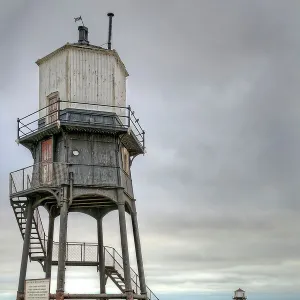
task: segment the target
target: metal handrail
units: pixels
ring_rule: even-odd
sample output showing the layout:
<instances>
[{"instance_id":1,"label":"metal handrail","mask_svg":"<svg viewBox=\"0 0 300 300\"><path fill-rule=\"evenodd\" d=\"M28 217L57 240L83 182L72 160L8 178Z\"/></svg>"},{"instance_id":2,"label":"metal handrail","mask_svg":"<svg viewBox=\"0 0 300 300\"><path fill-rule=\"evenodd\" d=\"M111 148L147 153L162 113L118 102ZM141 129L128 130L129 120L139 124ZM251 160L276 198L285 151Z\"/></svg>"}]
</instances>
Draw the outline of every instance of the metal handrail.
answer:
<instances>
[{"instance_id":1,"label":"metal handrail","mask_svg":"<svg viewBox=\"0 0 300 300\"><path fill-rule=\"evenodd\" d=\"M68 182L68 173L69 167L74 166L84 166L94 168L100 168L109 169L120 170L125 179L125 181L120 183L124 185L125 190L131 195L133 193L132 189L132 185L128 184L128 182L131 182L131 177L119 166L109 166L101 164L76 164L72 163L50 162L41 162L36 164L19 169L10 173L9 179L10 181L9 188L10 195L28 190L45 186L50 186L55 187ZM49 167L51 171L48 173L52 176L49 181L43 181L43 166ZM113 186L117 186L117 182L112 184Z\"/></svg>"},{"instance_id":2,"label":"metal handrail","mask_svg":"<svg viewBox=\"0 0 300 300\"><path fill-rule=\"evenodd\" d=\"M108 105L104 104L83 102L73 101L66 101L58 99L57 103L57 110L49 112L49 107L53 106L53 103L46 106L36 111L31 113L24 117L17 119L17 135L18 139L26 136L39 130L39 121L43 120L47 117L57 114L57 118L50 122L45 125L51 125L55 123L60 120L60 111L63 111L65 108L62 109L60 103L66 103L70 105L74 104L81 105L87 105L93 108L92 110L97 111L101 111L97 108L102 107L113 108L124 109L128 111L128 113L124 115L116 114L119 117L124 118L128 120L127 125L125 121L125 123L120 124L121 127L128 128L132 126L135 132L134 133L142 145L143 149L145 146L145 132L142 128L138 118L136 118L135 113L130 106L126 106ZM46 114L42 117L40 117L40 114L43 110ZM35 116L34 115L38 116L32 120L33 119L29 117ZM137 137L141 137L141 141L139 138Z\"/></svg>"},{"instance_id":3,"label":"metal handrail","mask_svg":"<svg viewBox=\"0 0 300 300\"><path fill-rule=\"evenodd\" d=\"M9 177L10 179L10 195L17 193L44 186L50 186L48 185L54 186L62 184L67 182L68 178L67 176L68 164L57 162L42 162L11 172ZM45 181L41 178L43 174L42 167L44 166L49 166L51 169L51 176L52 174L51 182Z\"/></svg>"}]
</instances>

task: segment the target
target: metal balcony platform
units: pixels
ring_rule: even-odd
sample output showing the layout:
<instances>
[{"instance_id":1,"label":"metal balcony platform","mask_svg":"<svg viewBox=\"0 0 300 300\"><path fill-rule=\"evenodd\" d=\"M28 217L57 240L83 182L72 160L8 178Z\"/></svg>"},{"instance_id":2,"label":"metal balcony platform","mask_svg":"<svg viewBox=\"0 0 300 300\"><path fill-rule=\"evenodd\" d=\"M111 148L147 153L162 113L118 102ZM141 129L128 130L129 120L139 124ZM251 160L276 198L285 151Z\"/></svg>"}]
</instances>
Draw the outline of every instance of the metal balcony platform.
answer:
<instances>
[{"instance_id":1,"label":"metal balcony platform","mask_svg":"<svg viewBox=\"0 0 300 300\"><path fill-rule=\"evenodd\" d=\"M51 193L46 191L50 190L54 191L58 189L63 185L68 183L69 178L68 175L70 171L74 171L74 187L81 187L79 186L110 189L118 187L117 176L117 172L119 172L121 177L121 186L129 196L133 195L131 180L130 176L119 167L96 165L68 164L67 163L53 162L46 163L42 162L31 166L26 167L10 173L10 190L9 188L10 197L18 197L39 195L43 194L51 198ZM91 176L83 179L77 174L76 169L77 167L86 168L93 171ZM114 174L116 176L107 176L110 174ZM99 182L107 182L104 184L99 184ZM104 176L107 180L103 180Z\"/></svg>"},{"instance_id":2,"label":"metal balcony platform","mask_svg":"<svg viewBox=\"0 0 300 300\"><path fill-rule=\"evenodd\" d=\"M40 140L45 137L58 133L64 130L70 132L86 132L119 135L123 135L122 141L130 153L133 155L143 154L145 150L145 133L130 106L126 107L103 105L88 103L63 101L59 100L54 104L45 107L24 117L17 120L17 126L18 130L17 139L18 143L30 148L33 143ZM52 108L55 104L55 109Z\"/></svg>"}]
</instances>

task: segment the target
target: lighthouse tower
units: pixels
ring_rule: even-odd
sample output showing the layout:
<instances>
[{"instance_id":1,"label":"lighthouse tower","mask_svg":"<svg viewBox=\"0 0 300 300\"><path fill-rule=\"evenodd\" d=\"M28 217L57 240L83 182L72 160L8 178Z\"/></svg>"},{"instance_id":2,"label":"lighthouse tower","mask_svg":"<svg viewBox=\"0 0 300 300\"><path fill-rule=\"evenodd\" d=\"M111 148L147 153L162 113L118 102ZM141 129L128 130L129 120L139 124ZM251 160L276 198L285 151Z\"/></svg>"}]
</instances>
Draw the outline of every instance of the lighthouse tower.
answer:
<instances>
[{"instance_id":1,"label":"lighthouse tower","mask_svg":"<svg viewBox=\"0 0 300 300\"><path fill-rule=\"evenodd\" d=\"M137 217L136 204L132 184L131 168L134 157L145 153L145 133L131 107L126 104L126 79L128 73L117 52L111 49L111 25L113 14L110 13L108 49L90 44L88 38L88 27L79 26L79 40L75 43L68 43L37 61L39 69L39 106L37 111L17 120L18 131L17 142L28 149L33 157L33 165L10 173L10 200L24 241L18 286L17 299L45 299L80 299L158 299L146 285ZM67 266L94 266L99 273L99 294L65 294L65 271ZM68 215L73 212L81 212L97 220L97 232L96 243L73 243L67 240ZM43 295L35 294L40 288L30 288L39 281L31 282L26 276L28 259L40 263L45 273L44 280L50 282L52 266L58 265L56 294ZM102 225L103 218L113 210L117 210L121 248L120 254L113 248L104 245ZM130 266L125 216L127 212L131 217L137 264L137 273ZM48 232L44 231L41 217L38 210L41 205L49 212ZM119 294L107 294L106 289L106 280L111 280L119 290ZM55 218L60 218L59 241L53 241L54 222Z\"/></svg>"},{"instance_id":2,"label":"lighthouse tower","mask_svg":"<svg viewBox=\"0 0 300 300\"><path fill-rule=\"evenodd\" d=\"M236 300L246 300L247 298L245 294L245 291L239 288L239 289L234 292L234 295L233 299Z\"/></svg>"}]
</instances>

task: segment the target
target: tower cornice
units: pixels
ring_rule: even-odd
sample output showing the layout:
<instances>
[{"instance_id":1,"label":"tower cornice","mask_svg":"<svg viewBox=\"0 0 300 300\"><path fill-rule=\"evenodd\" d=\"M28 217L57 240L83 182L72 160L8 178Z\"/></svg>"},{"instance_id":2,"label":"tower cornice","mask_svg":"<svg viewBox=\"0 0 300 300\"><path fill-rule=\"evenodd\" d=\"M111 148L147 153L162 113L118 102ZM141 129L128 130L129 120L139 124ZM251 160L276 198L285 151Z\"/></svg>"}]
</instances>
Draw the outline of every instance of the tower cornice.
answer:
<instances>
[{"instance_id":1,"label":"tower cornice","mask_svg":"<svg viewBox=\"0 0 300 300\"><path fill-rule=\"evenodd\" d=\"M111 50L100 47L100 46L80 44L76 43L66 43L66 44L50 53L47 55L37 60L36 63L39 66L50 59L54 56L63 51L67 49L72 49L70 48L77 49L83 49L89 51L95 51L100 52L107 55L111 55L114 56L122 68L124 72L126 77L130 76L124 64L116 50Z\"/></svg>"}]
</instances>

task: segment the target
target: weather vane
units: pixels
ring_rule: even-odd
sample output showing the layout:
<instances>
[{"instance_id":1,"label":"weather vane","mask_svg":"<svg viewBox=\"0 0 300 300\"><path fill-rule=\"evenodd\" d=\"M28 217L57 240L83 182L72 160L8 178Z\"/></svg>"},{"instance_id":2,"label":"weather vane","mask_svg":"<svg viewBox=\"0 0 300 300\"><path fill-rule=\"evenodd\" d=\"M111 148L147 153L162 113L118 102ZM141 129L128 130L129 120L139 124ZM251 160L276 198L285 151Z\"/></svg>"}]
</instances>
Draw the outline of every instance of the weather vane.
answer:
<instances>
[{"instance_id":1,"label":"weather vane","mask_svg":"<svg viewBox=\"0 0 300 300\"><path fill-rule=\"evenodd\" d=\"M81 16L77 17L74 18L76 24L77 21L81 21L83 26L84 26L84 24Z\"/></svg>"}]
</instances>

